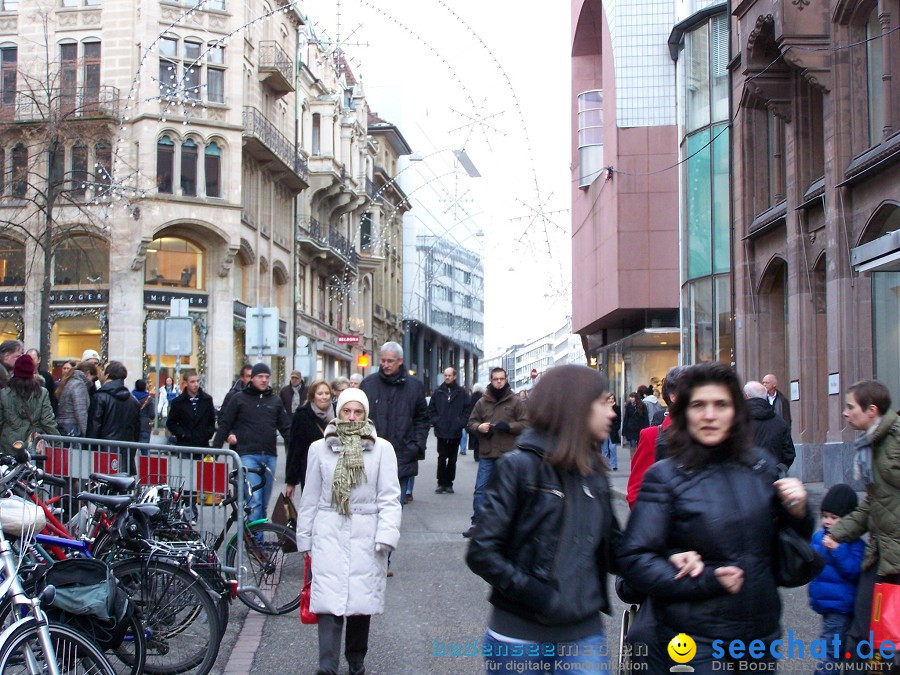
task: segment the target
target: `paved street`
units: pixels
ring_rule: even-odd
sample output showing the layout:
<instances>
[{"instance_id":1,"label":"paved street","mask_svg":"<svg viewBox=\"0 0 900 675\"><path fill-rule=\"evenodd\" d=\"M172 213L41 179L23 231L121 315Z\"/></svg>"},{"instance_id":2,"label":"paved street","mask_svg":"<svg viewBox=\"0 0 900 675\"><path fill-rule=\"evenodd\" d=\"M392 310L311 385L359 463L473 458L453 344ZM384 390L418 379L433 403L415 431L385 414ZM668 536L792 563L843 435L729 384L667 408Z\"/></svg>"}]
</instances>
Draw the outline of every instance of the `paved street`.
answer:
<instances>
[{"instance_id":1,"label":"paved street","mask_svg":"<svg viewBox=\"0 0 900 675\"><path fill-rule=\"evenodd\" d=\"M471 498L477 467L470 454L459 458L455 495L435 495L435 438L429 438L428 459L421 463L415 489L415 501L404 510L401 544L391 563L396 575L388 581L385 614L372 618L367 672L376 675L422 675L428 673L483 673L482 659L474 655L450 656L452 644L474 651L483 636L489 605L487 599L488 585L469 571L464 562L466 542L461 533L468 525L471 512ZM214 673L313 674L317 666L317 627L302 625L296 612L279 618L250 614L241 603L232 606L232 617ZM793 629L795 637L808 642L816 637L820 619L807 607L806 588L781 591L785 608L782 623L785 630ZM611 650L615 652L624 605L614 597L614 611L607 623ZM628 450L620 452L620 470L612 474L613 488L624 496L628 462ZM628 510L622 496L614 501L618 517L624 526ZM810 672L795 662L783 665Z\"/></svg>"}]
</instances>

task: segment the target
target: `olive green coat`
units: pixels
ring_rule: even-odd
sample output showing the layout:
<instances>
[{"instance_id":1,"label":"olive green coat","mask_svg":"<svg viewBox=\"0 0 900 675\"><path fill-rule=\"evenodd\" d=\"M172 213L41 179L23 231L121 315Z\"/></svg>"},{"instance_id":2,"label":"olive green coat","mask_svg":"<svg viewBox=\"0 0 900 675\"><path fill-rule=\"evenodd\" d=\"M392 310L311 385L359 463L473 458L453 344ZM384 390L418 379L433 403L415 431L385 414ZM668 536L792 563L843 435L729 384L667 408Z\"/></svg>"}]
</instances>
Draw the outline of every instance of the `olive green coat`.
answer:
<instances>
[{"instance_id":1,"label":"olive green coat","mask_svg":"<svg viewBox=\"0 0 900 675\"><path fill-rule=\"evenodd\" d=\"M14 442L21 440L27 443L33 433L54 434L59 433L47 390L42 388L40 396L33 395L24 401L17 396L11 389L7 388L0 391L0 452L11 453ZM29 421L28 417L22 410L27 409L33 423Z\"/></svg>"},{"instance_id":2,"label":"olive green coat","mask_svg":"<svg viewBox=\"0 0 900 675\"><path fill-rule=\"evenodd\" d=\"M869 531L870 537L863 563L863 569L868 569L877 562L877 575L900 574L900 417L890 409L883 417L872 437L874 483L867 488L867 494L859 507L830 528L829 533L840 542L852 541Z\"/></svg>"}]
</instances>

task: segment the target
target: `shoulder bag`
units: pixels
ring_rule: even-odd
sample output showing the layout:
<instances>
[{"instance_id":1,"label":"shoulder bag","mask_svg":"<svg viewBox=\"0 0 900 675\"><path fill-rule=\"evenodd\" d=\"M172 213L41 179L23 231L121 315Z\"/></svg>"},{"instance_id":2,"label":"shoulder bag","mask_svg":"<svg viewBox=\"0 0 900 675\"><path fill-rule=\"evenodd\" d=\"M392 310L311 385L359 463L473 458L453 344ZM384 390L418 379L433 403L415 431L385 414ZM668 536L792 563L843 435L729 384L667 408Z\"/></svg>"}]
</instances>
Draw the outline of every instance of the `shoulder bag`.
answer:
<instances>
[{"instance_id":1,"label":"shoulder bag","mask_svg":"<svg viewBox=\"0 0 900 675\"><path fill-rule=\"evenodd\" d=\"M791 588L805 585L821 573L825 564L824 559L798 534L791 527L777 523L778 528L773 556L773 562L775 579L778 586Z\"/></svg>"}]
</instances>

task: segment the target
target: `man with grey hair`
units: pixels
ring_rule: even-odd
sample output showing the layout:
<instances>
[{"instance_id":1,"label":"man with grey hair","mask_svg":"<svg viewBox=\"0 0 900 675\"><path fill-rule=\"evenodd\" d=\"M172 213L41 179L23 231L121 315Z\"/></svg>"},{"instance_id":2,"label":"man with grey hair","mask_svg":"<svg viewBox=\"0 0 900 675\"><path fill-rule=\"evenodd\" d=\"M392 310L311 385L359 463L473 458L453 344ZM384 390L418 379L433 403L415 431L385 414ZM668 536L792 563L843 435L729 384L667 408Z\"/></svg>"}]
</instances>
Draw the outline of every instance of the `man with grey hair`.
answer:
<instances>
[{"instance_id":1,"label":"man with grey hair","mask_svg":"<svg viewBox=\"0 0 900 675\"><path fill-rule=\"evenodd\" d=\"M777 414L773 406L769 404L766 386L756 381L748 381L743 389L752 421L755 445L766 449L773 455L784 472L790 467L796 455L789 424Z\"/></svg>"},{"instance_id":2,"label":"man with grey hair","mask_svg":"<svg viewBox=\"0 0 900 675\"><path fill-rule=\"evenodd\" d=\"M5 340L0 345L0 389L5 388L10 378L15 362L24 352L24 346L22 342L18 340Z\"/></svg>"},{"instance_id":3,"label":"man with grey hair","mask_svg":"<svg viewBox=\"0 0 900 675\"><path fill-rule=\"evenodd\" d=\"M380 362L378 371L368 376L361 382L360 389L368 396L370 407L369 417L374 424L378 436L390 442L397 456L401 493L401 502L405 502L405 497L410 479L418 474L418 461L424 458L430 423L423 384L410 375L404 363L403 348L397 342L385 342L380 349Z\"/></svg>"},{"instance_id":4,"label":"man with grey hair","mask_svg":"<svg viewBox=\"0 0 900 675\"><path fill-rule=\"evenodd\" d=\"M363 376L358 373L352 373L349 378L349 388L359 388L363 380Z\"/></svg>"}]
</instances>

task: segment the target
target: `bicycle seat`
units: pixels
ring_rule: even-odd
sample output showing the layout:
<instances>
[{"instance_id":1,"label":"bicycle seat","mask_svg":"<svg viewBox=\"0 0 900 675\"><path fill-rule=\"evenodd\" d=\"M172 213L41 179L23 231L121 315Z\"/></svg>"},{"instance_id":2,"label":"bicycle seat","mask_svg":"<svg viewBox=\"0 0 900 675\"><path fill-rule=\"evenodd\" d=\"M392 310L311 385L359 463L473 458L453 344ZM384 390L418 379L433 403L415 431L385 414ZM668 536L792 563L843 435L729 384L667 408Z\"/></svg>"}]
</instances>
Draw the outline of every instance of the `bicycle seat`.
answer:
<instances>
[{"instance_id":1,"label":"bicycle seat","mask_svg":"<svg viewBox=\"0 0 900 675\"><path fill-rule=\"evenodd\" d=\"M136 485L136 478L126 474L114 474L90 473L90 479L96 482L106 485L112 489L117 491L124 492L132 491Z\"/></svg>"},{"instance_id":2,"label":"bicycle seat","mask_svg":"<svg viewBox=\"0 0 900 675\"><path fill-rule=\"evenodd\" d=\"M114 511L119 511L133 503L132 497L124 495L102 495L86 492L81 492L75 498L79 500L94 503L100 506L108 508Z\"/></svg>"},{"instance_id":3,"label":"bicycle seat","mask_svg":"<svg viewBox=\"0 0 900 675\"><path fill-rule=\"evenodd\" d=\"M143 503L141 504L134 504L128 508L129 511L137 511L146 515L152 518L159 514L160 508L156 504L148 503Z\"/></svg>"}]
</instances>

